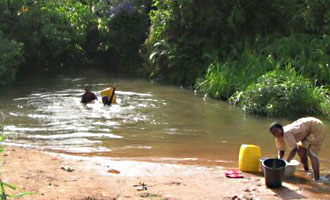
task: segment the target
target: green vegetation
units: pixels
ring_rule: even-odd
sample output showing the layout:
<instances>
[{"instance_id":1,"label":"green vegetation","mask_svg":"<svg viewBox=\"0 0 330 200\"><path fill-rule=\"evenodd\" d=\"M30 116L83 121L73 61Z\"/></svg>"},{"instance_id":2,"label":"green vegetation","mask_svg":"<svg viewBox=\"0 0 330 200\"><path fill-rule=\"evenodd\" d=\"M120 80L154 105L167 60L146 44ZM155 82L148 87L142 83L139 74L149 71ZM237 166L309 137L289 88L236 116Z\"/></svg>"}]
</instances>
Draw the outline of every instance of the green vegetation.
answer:
<instances>
[{"instance_id":1,"label":"green vegetation","mask_svg":"<svg viewBox=\"0 0 330 200\"><path fill-rule=\"evenodd\" d=\"M1 86L15 79L15 72L36 71L49 71L54 72L66 70L79 70L89 67L100 66L112 71L117 70L133 73L139 70L135 66L142 66L142 60L139 54L140 45L143 44L147 34L149 24L148 11L152 0L121 1L99 0L100 1L88 0L54 0L50 1L36 0L2 0L0 3L0 32L4 32L0 36L0 51L2 52L10 50L10 53L0 56L0 77L6 77L0 81ZM8 60L15 62L8 64Z\"/></svg>"},{"instance_id":2,"label":"green vegetation","mask_svg":"<svg viewBox=\"0 0 330 200\"><path fill-rule=\"evenodd\" d=\"M149 25L149 20L146 8L142 6L138 10L129 4L127 4L118 7L116 13L111 15L109 20L107 20L107 27L110 31L106 34L104 34L103 38L105 46L104 53L105 58L100 58L107 63L109 63L113 66L111 70L114 70L114 68L118 71L124 72L137 70L137 66L142 66L142 59L139 53L141 45L143 44L146 38L146 33L148 29Z\"/></svg>"},{"instance_id":3,"label":"green vegetation","mask_svg":"<svg viewBox=\"0 0 330 200\"><path fill-rule=\"evenodd\" d=\"M0 82L0 86L3 85L7 84L9 82L14 80L15 76L20 65L23 61L22 48L22 44L16 42L16 41L5 38L3 33L0 30Z\"/></svg>"},{"instance_id":4,"label":"green vegetation","mask_svg":"<svg viewBox=\"0 0 330 200\"><path fill-rule=\"evenodd\" d=\"M151 12L151 30L148 38L145 43L146 55L146 68L150 76L185 85L192 86L213 98L235 102L245 110L250 113L272 116L302 115L324 115L330 117L326 111L329 106L327 87L330 83L329 69L330 57L330 43L329 39L330 25L330 2L320 0L284 1L243 1L239 0L231 1L192 0L176 1L172 0L160 1L155 0L153 5L158 8ZM285 70L290 65L290 72L285 78L281 71ZM274 85L266 85L264 81L272 81Z\"/></svg>"},{"instance_id":5,"label":"green vegetation","mask_svg":"<svg viewBox=\"0 0 330 200\"><path fill-rule=\"evenodd\" d=\"M241 0L225 1L201 0L86 0L56 0L52 1L32 0L2 0L0 4L0 43L0 51L7 53L0 55L0 85L13 81L16 73L32 70L58 71L71 69L75 70L98 66L113 71L128 73L142 73L154 79L195 88L211 97L223 100L234 99L237 104L249 112L271 116L281 116L286 109L275 106L274 101L285 101L288 107L299 105L304 108L293 108L289 112L298 115L314 114L329 116L325 110L328 106L327 88L330 84L330 1L321 0L265 1L245 1ZM292 93L299 93L299 98L291 98L291 90L281 90L287 98L282 99L270 98L271 103L263 104L257 95L265 96L252 92L258 88L268 88L263 82L268 78L280 85L284 85L288 88L292 87L290 80L302 89ZM290 74L284 79L281 72L287 70L290 65ZM310 100L311 92L315 95L321 100ZM269 95L277 92L268 87ZM307 100L310 104L300 103L301 99ZM252 109L251 104L259 104ZM238 95L242 95L237 102Z\"/></svg>"},{"instance_id":6,"label":"green vegetation","mask_svg":"<svg viewBox=\"0 0 330 200\"><path fill-rule=\"evenodd\" d=\"M329 36L325 35L318 38L307 35L300 34L296 35L293 34L288 37L284 37L275 40L262 48L260 47L258 52L245 50L237 60L231 60L223 62L216 60L212 63L203 79L197 81L196 88L214 98L218 98L226 100L230 98L245 110L250 113L272 116L281 116L296 115L300 116L309 115L322 115L330 118L328 110L330 105L328 88L330 83L330 43ZM280 69L284 70L289 64L291 73L287 72L287 76L283 77L285 73L273 73L272 77L267 72ZM281 91L281 96L286 96L286 98L278 98L275 87ZM262 83L269 80L273 84L267 85ZM297 87L300 90L290 90L286 88ZM236 102L239 95L242 99ZM292 98L291 94L297 97L298 98ZM271 80L266 79L271 78Z\"/></svg>"},{"instance_id":7,"label":"green vegetation","mask_svg":"<svg viewBox=\"0 0 330 200\"><path fill-rule=\"evenodd\" d=\"M222 45L220 40L218 39L221 35L221 31L224 23L220 9L217 5L223 3L219 3L212 1L198 1L188 0L176 1L168 0L164 1L156 0L154 5L157 9L151 11L150 15L151 25L150 34L144 45L145 51L146 68L149 75L153 78L158 78L170 82L182 84L188 86L194 83L195 79L201 76L206 70L208 65L220 51Z\"/></svg>"},{"instance_id":8,"label":"green vegetation","mask_svg":"<svg viewBox=\"0 0 330 200\"><path fill-rule=\"evenodd\" d=\"M307 79L297 75L293 68L288 68L284 70L278 69L267 73L259 78L256 82L251 84L243 91L236 92L230 99L231 102L240 105L243 109L249 113L271 116L289 116L298 115L302 116L307 115L328 115L329 113L330 99L326 89L314 85Z\"/></svg>"},{"instance_id":9,"label":"green vegetation","mask_svg":"<svg viewBox=\"0 0 330 200\"><path fill-rule=\"evenodd\" d=\"M213 98L221 99L226 100L232 96L236 91L240 91L245 89L248 85L257 79L257 78L273 68L276 65L273 61L271 57L257 56L255 52L249 51L244 51L242 55L238 60L232 60L224 62L220 62L219 60L215 60L209 67L205 76L204 79L199 79L195 87L207 94Z\"/></svg>"},{"instance_id":10,"label":"green vegetation","mask_svg":"<svg viewBox=\"0 0 330 200\"><path fill-rule=\"evenodd\" d=\"M263 49L263 54L268 55L272 55L276 61L278 61L281 65L285 65L286 63L290 62L297 72L302 75L313 80L317 80L319 84L328 85L330 84L330 35L324 35L316 36L318 35L298 34L291 34L290 36L284 37L277 39L272 43Z\"/></svg>"},{"instance_id":11,"label":"green vegetation","mask_svg":"<svg viewBox=\"0 0 330 200\"><path fill-rule=\"evenodd\" d=\"M309 101L312 96L318 94L317 99L327 99L326 90L324 87L330 85L330 70L329 66L330 60L330 43L329 36L325 35L319 38L299 34L280 38L262 48L259 48L259 52L245 50L237 60L231 60L224 62L216 60L210 65L204 79L197 81L196 88L212 97L226 100L230 98L235 99L239 95L243 94L244 99L237 104L250 113L272 116L286 116L290 113L292 115L328 115L325 109L328 101L317 101L314 99L311 103L303 102L303 100ZM272 84L266 86L261 83L265 80L264 74L270 71L280 69L284 69L286 65L291 65L290 73L285 77L286 81L296 81L301 80L301 83L295 86L302 90L291 93L287 89L280 90L289 98L277 98L275 88L281 82L289 88L294 86L284 81L283 73L274 73L271 77ZM313 87L314 93L315 94L311 95L312 90L307 90L306 87L312 87L310 82L317 85L323 85L322 91L316 92L320 87ZM267 97L272 99L270 105L268 105ZM300 98L290 98L293 94ZM258 90L260 94L255 94L254 90ZM258 83L254 82L259 78ZM273 102L278 101L276 105ZM280 108L277 106L284 106ZM251 93L256 95L255 97ZM264 94L266 92L270 93Z\"/></svg>"}]
</instances>

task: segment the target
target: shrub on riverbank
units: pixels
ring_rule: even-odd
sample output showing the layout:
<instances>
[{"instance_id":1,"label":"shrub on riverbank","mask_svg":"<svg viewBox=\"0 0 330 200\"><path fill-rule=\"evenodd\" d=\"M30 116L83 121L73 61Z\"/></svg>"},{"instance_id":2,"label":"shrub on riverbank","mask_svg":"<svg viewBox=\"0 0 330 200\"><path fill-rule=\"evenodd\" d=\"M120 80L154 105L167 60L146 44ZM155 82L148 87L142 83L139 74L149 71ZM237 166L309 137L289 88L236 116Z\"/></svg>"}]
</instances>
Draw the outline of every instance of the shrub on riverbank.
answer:
<instances>
[{"instance_id":1,"label":"shrub on riverbank","mask_svg":"<svg viewBox=\"0 0 330 200\"><path fill-rule=\"evenodd\" d=\"M23 62L22 48L22 44L18 43L15 41L7 39L1 31L0 32L0 86L7 84L12 81L14 80L16 74L19 67Z\"/></svg>"},{"instance_id":2,"label":"shrub on riverbank","mask_svg":"<svg viewBox=\"0 0 330 200\"><path fill-rule=\"evenodd\" d=\"M237 92L230 98L230 102L238 105L244 109L248 113L250 113L268 116L291 116L320 115L328 115L330 107L329 94L325 88L315 86L307 79L296 74L293 68L288 68L284 70L278 69L267 73L263 75L254 83L248 86L246 90Z\"/></svg>"},{"instance_id":3,"label":"shrub on riverbank","mask_svg":"<svg viewBox=\"0 0 330 200\"><path fill-rule=\"evenodd\" d=\"M197 80L195 88L201 91L209 96L213 98L219 99L226 100L232 96L236 91L241 91L245 89L249 84L268 71L274 68L276 63L274 63L271 57L267 57L257 56L255 52L246 50L239 58L235 59L230 59L224 62L219 61L218 59L213 62L209 67L204 78Z\"/></svg>"},{"instance_id":4,"label":"shrub on riverbank","mask_svg":"<svg viewBox=\"0 0 330 200\"><path fill-rule=\"evenodd\" d=\"M204 77L198 80L195 87L204 93L213 98L225 100L229 99L235 92L241 93L250 92L248 86L255 83L258 78L268 72L277 69L284 69L288 64L298 75L287 77L288 81L291 77L295 81L299 77L305 77L306 80L318 86L329 86L330 82L330 70L329 66L330 60L330 38L327 34L319 37L305 34L292 34L292 35L275 39L271 37L256 42L255 46L258 51L245 50L241 55L230 57L223 61L215 60L209 67ZM250 104L246 110L251 113L256 113L265 115L278 116L283 114L275 110L287 110L275 107L273 111L269 108L266 108L267 105L261 104L254 112ZM318 105L323 108L311 108L317 114L328 115L324 112L328 109L324 108L327 98L321 95L322 103L306 104L307 106L313 106ZM318 87L314 87L314 95L320 93L325 94L324 89L318 90ZM301 98L307 98L306 101L308 101L310 90L303 92ZM295 114L300 115L301 111L297 108L291 110ZM300 109L304 110L304 103L300 104L295 104L295 108L301 106ZM239 104L243 107L250 102L244 101ZM281 76L275 77L273 81L281 81ZM286 103L291 104L292 98L288 98ZM259 103L255 98L252 102L257 104Z\"/></svg>"},{"instance_id":5,"label":"shrub on riverbank","mask_svg":"<svg viewBox=\"0 0 330 200\"><path fill-rule=\"evenodd\" d=\"M326 85L330 85L330 35L321 35L295 34L291 34L291 35L283 37L278 38L271 42L266 47L261 49L261 55L271 55L276 62L280 65L285 65L289 62L295 69L298 73L312 80L318 81L319 84Z\"/></svg>"}]
</instances>

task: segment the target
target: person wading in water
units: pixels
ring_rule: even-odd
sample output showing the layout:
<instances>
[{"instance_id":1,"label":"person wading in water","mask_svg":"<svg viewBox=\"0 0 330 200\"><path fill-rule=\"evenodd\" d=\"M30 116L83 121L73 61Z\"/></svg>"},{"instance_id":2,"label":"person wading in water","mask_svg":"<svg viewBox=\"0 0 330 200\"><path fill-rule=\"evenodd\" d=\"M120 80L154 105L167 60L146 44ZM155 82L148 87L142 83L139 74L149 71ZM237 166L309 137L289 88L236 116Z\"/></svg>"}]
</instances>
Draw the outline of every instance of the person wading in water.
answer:
<instances>
[{"instance_id":1,"label":"person wading in water","mask_svg":"<svg viewBox=\"0 0 330 200\"><path fill-rule=\"evenodd\" d=\"M324 127L322 121L316 118L312 117L308 117L304 118L301 118L283 127L280 123L275 122L270 125L269 130L275 138L275 143L278 150L278 158L282 159L284 156L286 146L291 150L287 158L288 163L292 160L297 152L299 156L306 172L310 171L309 170L308 161L308 156L310 158L314 174L315 180L319 180L319 161L318 157L321 146L324 139L325 135Z\"/></svg>"},{"instance_id":2,"label":"person wading in water","mask_svg":"<svg viewBox=\"0 0 330 200\"><path fill-rule=\"evenodd\" d=\"M97 100L97 99L96 95L92 92L91 91L91 86L87 84L84 86L85 92L82 96L81 99L81 103L85 103L86 104L91 102L95 100Z\"/></svg>"}]
</instances>

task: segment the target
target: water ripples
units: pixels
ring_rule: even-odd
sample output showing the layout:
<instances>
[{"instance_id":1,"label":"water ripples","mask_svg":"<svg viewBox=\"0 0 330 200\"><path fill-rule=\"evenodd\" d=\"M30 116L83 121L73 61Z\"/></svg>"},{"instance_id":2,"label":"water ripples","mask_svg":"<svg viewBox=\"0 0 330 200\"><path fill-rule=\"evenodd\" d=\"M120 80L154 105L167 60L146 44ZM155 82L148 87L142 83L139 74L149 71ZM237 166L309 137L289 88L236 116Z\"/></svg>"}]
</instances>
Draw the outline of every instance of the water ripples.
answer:
<instances>
[{"instance_id":1,"label":"water ripples","mask_svg":"<svg viewBox=\"0 0 330 200\"><path fill-rule=\"evenodd\" d=\"M24 97L14 98L13 102L17 105L15 111L11 110L7 113L16 123L5 126L5 132L8 136L8 144L69 152L87 153L94 152L109 152L117 147L105 147L103 143L115 140L128 139L131 137L135 137L134 134L119 130L125 127L133 127L132 129L143 130L143 127L134 127L141 123L154 123L155 121L150 114L150 110L167 104L163 100L155 99L151 94L145 93L137 93L129 91L117 91L117 104L110 106L105 106L100 102L100 90L94 92L98 95L99 101L85 105L80 103L82 89L64 89L55 91L40 91L32 93ZM130 149L134 148L141 149L151 149L151 146L134 146L128 145L120 148L125 149ZM101 86L106 84L97 84Z\"/></svg>"}]
</instances>

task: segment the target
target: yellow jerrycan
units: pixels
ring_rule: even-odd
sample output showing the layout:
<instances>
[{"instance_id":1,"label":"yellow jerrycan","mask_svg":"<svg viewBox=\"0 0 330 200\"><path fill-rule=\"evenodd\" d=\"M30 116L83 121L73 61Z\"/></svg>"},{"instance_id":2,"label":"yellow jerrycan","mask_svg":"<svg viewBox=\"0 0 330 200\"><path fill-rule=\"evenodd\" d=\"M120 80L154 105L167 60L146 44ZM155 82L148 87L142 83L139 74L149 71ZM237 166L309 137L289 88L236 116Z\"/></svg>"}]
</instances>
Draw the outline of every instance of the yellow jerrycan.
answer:
<instances>
[{"instance_id":1,"label":"yellow jerrycan","mask_svg":"<svg viewBox=\"0 0 330 200\"><path fill-rule=\"evenodd\" d=\"M107 88L105 89L100 92L101 94L102 99L103 103L107 103L104 101L109 101L111 98L112 97L111 105L112 104L116 103L116 98L115 89L112 87Z\"/></svg>"},{"instance_id":2,"label":"yellow jerrycan","mask_svg":"<svg viewBox=\"0 0 330 200\"><path fill-rule=\"evenodd\" d=\"M240 148L239 157L239 170L246 172L258 172L260 164L259 165L259 160L261 156L261 150L259 146L248 144L242 144Z\"/></svg>"}]
</instances>

